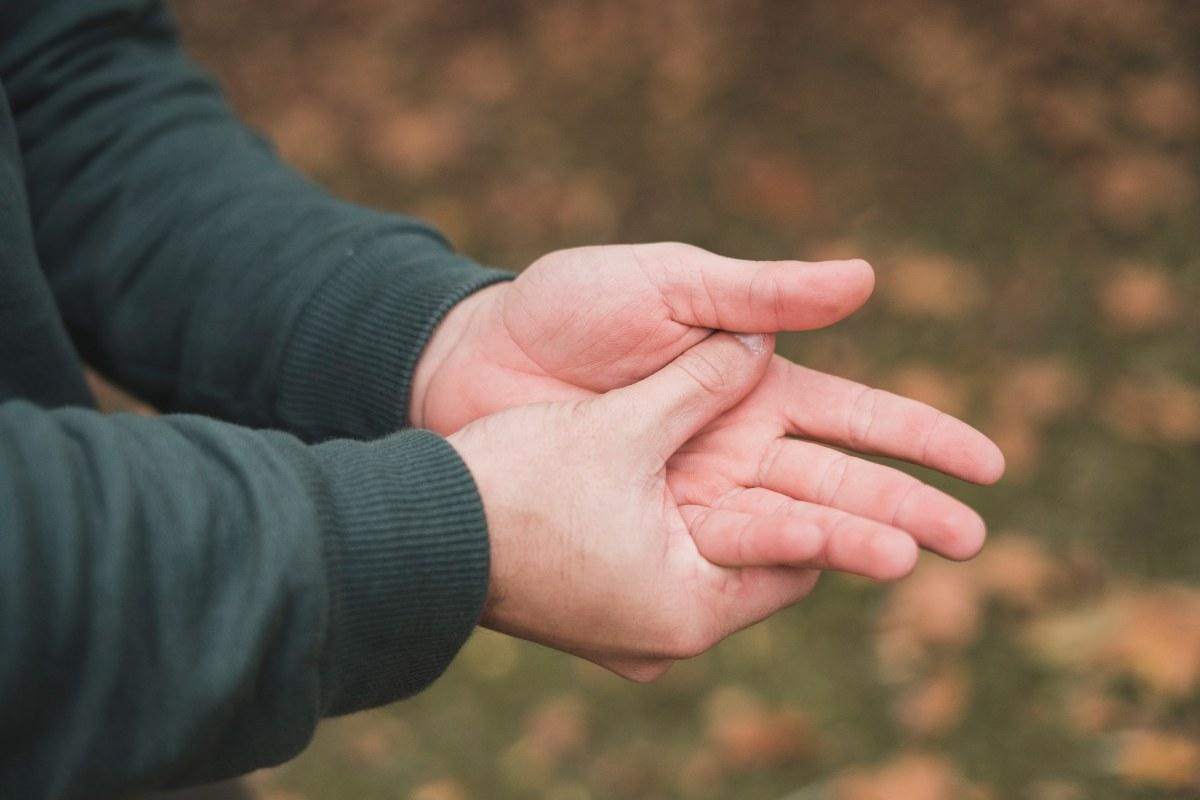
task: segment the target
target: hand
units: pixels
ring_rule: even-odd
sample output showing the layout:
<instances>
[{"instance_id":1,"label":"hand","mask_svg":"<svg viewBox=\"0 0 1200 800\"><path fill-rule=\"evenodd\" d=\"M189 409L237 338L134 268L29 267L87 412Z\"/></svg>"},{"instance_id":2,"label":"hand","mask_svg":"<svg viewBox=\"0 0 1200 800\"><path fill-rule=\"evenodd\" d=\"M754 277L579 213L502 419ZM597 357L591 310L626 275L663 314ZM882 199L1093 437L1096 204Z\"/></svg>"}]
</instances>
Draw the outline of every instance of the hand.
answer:
<instances>
[{"instance_id":1,"label":"hand","mask_svg":"<svg viewBox=\"0 0 1200 800\"><path fill-rule=\"evenodd\" d=\"M677 471L669 456L719 415L739 402L761 378L771 359L765 341L744 344L724 333L711 336L657 373L632 386L587 399L518 407L477 421L449 437L477 481L486 513L492 550L489 597L483 621L485 625L585 657L635 680L656 677L675 659L698 654L723 637L807 595L817 578L804 559L783 559L771 566L738 564L735 557L718 567L700 553L697 544L706 513L719 514L698 502L681 508L668 486ZM874 525L888 541L909 539L902 533ZM754 468L752 455L745 464L727 465L730 470ZM748 515L770 526L772 513ZM790 535L786 525L778 530L781 539Z\"/></svg>"},{"instance_id":2,"label":"hand","mask_svg":"<svg viewBox=\"0 0 1200 800\"><path fill-rule=\"evenodd\" d=\"M710 326L748 332L815 328L835 322L858 308L873 289L873 274L866 262L750 262L724 258L683 244L583 248L557 252L540 259L511 284L493 286L467 299L452 311L431 342L414 383L415 420L446 434L485 414L528 403L587 398L650 374L711 333ZM735 530L738 524L769 509L794 521L816 517L842 527L845 537L792 539L790 557L823 542L828 549L813 556L814 563L884 579L906 572L905 559L870 559L841 549L868 520L906 531L918 544L952 558L968 558L981 547L985 530L982 520L967 506L899 471L849 456L815 442L905 459L973 482L990 483L1001 477L1005 461L996 446L972 428L925 405L816 372L774 356L760 384L740 403L675 454L670 484L686 515L706 507L720 511L693 521L705 553L720 563L734 543L752 553L763 536L778 544L766 522Z\"/></svg>"},{"instance_id":3,"label":"hand","mask_svg":"<svg viewBox=\"0 0 1200 800\"><path fill-rule=\"evenodd\" d=\"M752 333L815 329L834 323L860 307L872 291L875 277L864 261L804 262L753 262L726 258L680 243L576 248L551 253L536 261L510 284L495 285L470 296L456 306L438 327L416 369L410 406L412 423L446 435L484 415L527 403L579 398L628 385L658 370L715 329Z\"/></svg>"},{"instance_id":4,"label":"hand","mask_svg":"<svg viewBox=\"0 0 1200 800\"><path fill-rule=\"evenodd\" d=\"M657 373L629 387L586 399L518 407L474 422L449 438L474 475L484 504L492 547L491 576L484 625L585 657L635 680L657 677L676 659L696 655L726 636L808 595L821 568L831 567L889 579L910 571L918 549L910 533L883 521L878 497L891 498L894 523L922 528L922 540L962 555L982 541L982 524L968 508L903 474L779 436L777 410L755 401L764 385L789 373L785 362L770 355L770 337L737 337L720 332L707 338ZM812 372L807 383L809 401L796 407L797 425L808 431L839 430L858 446L890 441L893 429L914 426L901 441L928 442L941 453L964 443L969 453L978 434L946 417L927 418L923 407ZM993 467L973 462L944 464L959 471ZM863 400L847 405L839 401L847 390ZM858 409L845 425L843 408Z\"/></svg>"}]
</instances>

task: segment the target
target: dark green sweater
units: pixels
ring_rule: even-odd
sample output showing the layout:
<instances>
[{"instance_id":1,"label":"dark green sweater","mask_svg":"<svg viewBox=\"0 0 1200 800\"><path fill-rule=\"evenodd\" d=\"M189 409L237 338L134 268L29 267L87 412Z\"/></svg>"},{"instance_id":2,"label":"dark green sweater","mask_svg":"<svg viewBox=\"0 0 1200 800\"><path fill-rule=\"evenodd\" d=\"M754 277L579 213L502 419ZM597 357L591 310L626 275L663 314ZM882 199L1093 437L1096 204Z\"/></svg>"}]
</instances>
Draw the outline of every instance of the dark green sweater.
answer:
<instances>
[{"instance_id":1,"label":"dark green sweater","mask_svg":"<svg viewBox=\"0 0 1200 800\"><path fill-rule=\"evenodd\" d=\"M303 748L319 718L387 702L421 690L444 669L476 622L486 592L488 549L483 511L470 474L447 442L425 431L403 432L410 379L424 343L443 314L463 296L505 276L454 255L439 234L410 219L379 214L331 198L279 163L267 146L237 123L210 79L184 60L166 12L149 0L0 0L0 798L97 798L232 775L286 759ZM204 416L104 416L95 411L81 375L81 357L165 410Z\"/></svg>"}]
</instances>

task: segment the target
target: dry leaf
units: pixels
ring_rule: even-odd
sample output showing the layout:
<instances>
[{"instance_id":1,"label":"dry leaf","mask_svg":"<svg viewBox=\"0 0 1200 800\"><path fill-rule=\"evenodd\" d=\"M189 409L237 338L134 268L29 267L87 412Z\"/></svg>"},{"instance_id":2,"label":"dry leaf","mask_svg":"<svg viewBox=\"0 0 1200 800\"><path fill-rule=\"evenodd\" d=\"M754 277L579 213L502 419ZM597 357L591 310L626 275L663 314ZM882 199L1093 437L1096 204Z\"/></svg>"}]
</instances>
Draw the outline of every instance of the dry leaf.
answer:
<instances>
[{"instance_id":1,"label":"dry leaf","mask_svg":"<svg viewBox=\"0 0 1200 800\"><path fill-rule=\"evenodd\" d=\"M966 380L928 365L909 365L882 379L878 385L897 394L920 401L954 416L963 416L966 410L969 388Z\"/></svg>"},{"instance_id":2,"label":"dry leaf","mask_svg":"<svg viewBox=\"0 0 1200 800\"><path fill-rule=\"evenodd\" d=\"M1019 608L1031 609L1040 607L1062 572L1040 541L1027 534L1012 532L1003 532L990 537L988 544L969 567L986 593Z\"/></svg>"},{"instance_id":3,"label":"dry leaf","mask_svg":"<svg viewBox=\"0 0 1200 800\"><path fill-rule=\"evenodd\" d=\"M1041 453L1041 432L1029 419L1016 417L998 419L986 426L986 433L997 445L1004 454L1007 467L1005 477L1006 481L1020 481L1029 478L1036 467Z\"/></svg>"},{"instance_id":4,"label":"dry leaf","mask_svg":"<svg viewBox=\"0 0 1200 800\"><path fill-rule=\"evenodd\" d=\"M1034 620L1028 631L1028 641L1035 653L1048 660L1073 670L1132 676L1149 689L1165 696L1185 697L1200 685L1200 590L1171 586L1119 589L1095 604Z\"/></svg>"},{"instance_id":5,"label":"dry leaf","mask_svg":"<svg viewBox=\"0 0 1200 800\"><path fill-rule=\"evenodd\" d=\"M925 557L911 577L892 587L880 617L879 656L885 670L901 675L923 657L931 646L959 648L973 640L979 632L981 609L981 591L973 576L959 565L940 561Z\"/></svg>"},{"instance_id":6,"label":"dry leaf","mask_svg":"<svg viewBox=\"0 0 1200 800\"><path fill-rule=\"evenodd\" d=\"M1085 383L1078 370L1062 357L1047 355L1015 363L1003 370L994 384L994 405L997 415L1009 420L1022 419L1040 423L1055 419L1079 406L1085 394Z\"/></svg>"},{"instance_id":7,"label":"dry leaf","mask_svg":"<svg viewBox=\"0 0 1200 800\"><path fill-rule=\"evenodd\" d=\"M914 254L897 258L890 267L880 271L882 295L895 310L905 315L950 320L962 318L981 304L984 295L981 283L973 270L943 255L928 254L918 255Z\"/></svg>"},{"instance_id":8,"label":"dry leaf","mask_svg":"<svg viewBox=\"0 0 1200 800\"><path fill-rule=\"evenodd\" d=\"M739 769L794 762L811 756L816 745L811 727L802 713L794 709L769 709L762 699L746 690L735 687L724 687L713 692L707 702L708 736L723 761L731 767Z\"/></svg>"},{"instance_id":9,"label":"dry leaf","mask_svg":"<svg viewBox=\"0 0 1200 800\"><path fill-rule=\"evenodd\" d=\"M1110 96L1099 87L1089 86L1066 87L1032 88L1026 96L1025 103L1031 124L1038 135L1051 146L1064 150L1074 150L1099 147L1113 136L1113 131L1110 116Z\"/></svg>"},{"instance_id":10,"label":"dry leaf","mask_svg":"<svg viewBox=\"0 0 1200 800\"><path fill-rule=\"evenodd\" d=\"M1195 136L1200 127L1200 90L1187 76L1179 74L1163 74L1155 76L1131 79L1125 83L1123 96L1125 110L1128 117L1145 130L1168 141L1182 141Z\"/></svg>"},{"instance_id":11,"label":"dry leaf","mask_svg":"<svg viewBox=\"0 0 1200 800\"><path fill-rule=\"evenodd\" d=\"M552 761L556 761L566 755L579 751L586 744L589 733L589 715L587 707L581 698L572 695L548 699L533 710L526 722L523 738L531 747L544 754Z\"/></svg>"},{"instance_id":12,"label":"dry leaf","mask_svg":"<svg viewBox=\"0 0 1200 800\"><path fill-rule=\"evenodd\" d=\"M420 111L416 110L397 111L386 116L378 123L367 140L366 145L375 163L392 173L417 176L426 176L451 165L461 159L467 148L466 132L469 124L461 115L448 109L431 108Z\"/></svg>"},{"instance_id":13,"label":"dry leaf","mask_svg":"<svg viewBox=\"0 0 1200 800\"><path fill-rule=\"evenodd\" d=\"M468 795L464 787L458 782L452 779L443 779L420 785L415 788L410 795L410 800L467 800Z\"/></svg>"},{"instance_id":14,"label":"dry leaf","mask_svg":"<svg viewBox=\"0 0 1200 800\"><path fill-rule=\"evenodd\" d=\"M1159 154L1135 154L1114 157L1093 166L1087 176L1095 212L1103 221L1120 230L1133 232L1142 230L1150 223L1164 214L1184 209L1195 197L1195 180L1186 163Z\"/></svg>"},{"instance_id":15,"label":"dry leaf","mask_svg":"<svg viewBox=\"0 0 1200 800\"><path fill-rule=\"evenodd\" d=\"M893 716L899 725L911 733L920 736L929 736L943 733L953 728L964 718L970 693L970 677L966 669L960 664L948 664L941 667L930 676L903 692L893 705Z\"/></svg>"},{"instance_id":16,"label":"dry leaf","mask_svg":"<svg viewBox=\"0 0 1200 800\"><path fill-rule=\"evenodd\" d=\"M761 154L736 157L728 167L726 192L738 211L749 216L766 219L784 226L794 226L809 213L816 194L814 182L808 173L791 158Z\"/></svg>"},{"instance_id":17,"label":"dry leaf","mask_svg":"<svg viewBox=\"0 0 1200 800\"><path fill-rule=\"evenodd\" d=\"M1105 423L1118 432L1132 439L1178 445L1200 442L1200 390L1171 378L1151 380L1122 379L1105 392L1105 402L1101 410L1101 416Z\"/></svg>"},{"instance_id":18,"label":"dry leaf","mask_svg":"<svg viewBox=\"0 0 1200 800\"><path fill-rule=\"evenodd\" d=\"M332 110L316 103L303 101L290 106L276 119L269 123L270 136L283 157L303 169L311 171L321 171L330 169L341 159L344 128L331 120Z\"/></svg>"},{"instance_id":19,"label":"dry leaf","mask_svg":"<svg viewBox=\"0 0 1200 800\"><path fill-rule=\"evenodd\" d=\"M831 795L834 800L985 800L991 795L983 789L970 783L947 760L931 755L912 754L902 756L873 769L861 768L849 771L831 782Z\"/></svg>"},{"instance_id":20,"label":"dry leaf","mask_svg":"<svg viewBox=\"0 0 1200 800\"><path fill-rule=\"evenodd\" d=\"M1103 283L1098 294L1099 305L1106 319L1119 330L1133 332L1159 330L1171 322L1179 312L1177 289L1163 269L1149 265L1132 263L1123 265Z\"/></svg>"},{"instance_id":21,"label":"dry leaf","mask_svg":"<svg viewBox=\"0 0 1200 800\"><path fill-rule=\"evenodd\" d=\"M1102 686L1089 682L1075 685L1068 692L1065 703L1065 711L1067 720L1079 733L1094 734L1110 730L1122 720L1127 710L1127 706Z\"/></svg>"},{"instance_id":22,"label":"dry leaf","mask_svg":"<svg viewBox=\"0 0 1200 800\"><path fill-rule=\"evenodd\" d=\"M1177 734L1148 730L1140 730L1123 733L1117 740L1117 750L1113 758L1112 768L1124 782L1135 785L1150 786L1168 790L1200 789L1200 741Z\"/></svg>"},{"instance_id":23,"label":"dry leaf","mask_svg":"<svg viewBox=\"0 0 1200 800\"><path fill-rule=\"evenodd\" d=\"M404 721L377 713L355 720L347 731L346 741L351 758L366 766L376 769L385 768L394 762L396 753L411 749L414 737L411 727Z\"/></svg>"}]
</instances>

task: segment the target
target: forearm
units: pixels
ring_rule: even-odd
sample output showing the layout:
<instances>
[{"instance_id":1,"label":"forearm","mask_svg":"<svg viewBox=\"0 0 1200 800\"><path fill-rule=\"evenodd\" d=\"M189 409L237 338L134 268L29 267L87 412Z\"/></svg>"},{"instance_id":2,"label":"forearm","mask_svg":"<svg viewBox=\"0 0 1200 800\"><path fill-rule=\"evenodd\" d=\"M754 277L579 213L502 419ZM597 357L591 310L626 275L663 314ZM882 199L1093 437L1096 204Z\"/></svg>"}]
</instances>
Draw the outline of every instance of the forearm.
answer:
<instances>
[{"instance_id":1,"label":"forearm","mask_svg":"<svg viewBox=\"0 0 1200 800\"><path fill-rule=\"evenodd\" d=\"M199 418L108 417L85 411L48 412L20 403L0 406L0 682L0 796L103 797L140 788L213 779L282 761L304 747L318 718L383 703L419 691L443 669L475 624L487 589L488 551L483 514L473 482L449 444L426 432L403 433L375 443L335 442L311 448L284 434L258 433Z\"/></svg>"},{"instance_id":2,"label":"forearm","mask_svg":"<svg viewBox=\"0 0 1200 800\"><path fill-rule=\"evenodd\" d=\"M501 277L455 254L435 231L410 219L377 213L334 199L278 161L270 149L235 120L213 82L184 59L167 16L156 2L105 0L88 3L31 0L4 3L5 29L0 35L0 70L17 119L39 255L76 342L89 360L163 408L207 413L256 426L285 428L307 439L379 436L404 424L412 372L430 331L456 300Z\"/></svg>"}]
</instances>

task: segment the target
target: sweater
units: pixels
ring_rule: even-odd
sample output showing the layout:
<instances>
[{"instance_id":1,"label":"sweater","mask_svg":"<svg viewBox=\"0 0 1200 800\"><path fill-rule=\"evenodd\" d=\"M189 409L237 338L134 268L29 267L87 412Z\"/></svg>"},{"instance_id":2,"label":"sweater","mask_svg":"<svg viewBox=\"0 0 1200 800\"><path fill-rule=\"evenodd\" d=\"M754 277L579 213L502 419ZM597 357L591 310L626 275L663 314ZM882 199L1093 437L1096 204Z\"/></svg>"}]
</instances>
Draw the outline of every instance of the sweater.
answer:
<instances>
[{"instance_id":1,"label":"sweater","mask_svg":"<svg viewBox=\"0 0 1200 800\"><path fill-rule=\"evenodd\" d=\"M444 314L464 296L508 276L457 256L438 233L413 219L373 212L331 197L280 162L264 142L237 122L213 81L184 58L169 13L152 0L0 0L0 798L101 798L219 779L285 760L304 748L320 718L390 702L421 690L441 673L476 624L487 590L489 549L482 503L466 466L445 440L427 431L405 430L409 385L423 346ZM82 377L84 360L168 413L156 418L98 413Z\"/></svg>"}]
</instances>

